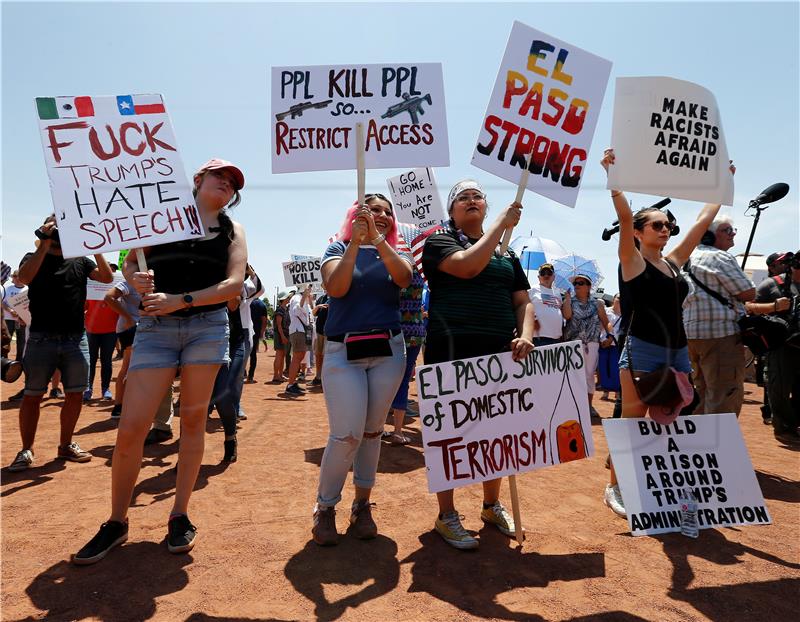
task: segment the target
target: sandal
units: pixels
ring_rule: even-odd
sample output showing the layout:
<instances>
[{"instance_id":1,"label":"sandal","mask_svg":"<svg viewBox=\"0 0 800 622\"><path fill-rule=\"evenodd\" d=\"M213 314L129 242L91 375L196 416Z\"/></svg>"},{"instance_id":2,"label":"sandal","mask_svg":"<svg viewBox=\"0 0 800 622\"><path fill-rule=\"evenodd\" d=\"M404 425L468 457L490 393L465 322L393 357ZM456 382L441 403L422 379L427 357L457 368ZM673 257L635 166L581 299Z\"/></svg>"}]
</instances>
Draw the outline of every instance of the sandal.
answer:
<instances>
[{"instance_id":1,"label":"sandal","mask_svg":"<svg viewBox=\"0 0 800 622\"><path fill-rule=\"evenodd\" d=\"M393 432L387 436L390 445L395 446L402 446L410 444L411 440L401 434L395 433Z\"/></svg>"}]
</instances>

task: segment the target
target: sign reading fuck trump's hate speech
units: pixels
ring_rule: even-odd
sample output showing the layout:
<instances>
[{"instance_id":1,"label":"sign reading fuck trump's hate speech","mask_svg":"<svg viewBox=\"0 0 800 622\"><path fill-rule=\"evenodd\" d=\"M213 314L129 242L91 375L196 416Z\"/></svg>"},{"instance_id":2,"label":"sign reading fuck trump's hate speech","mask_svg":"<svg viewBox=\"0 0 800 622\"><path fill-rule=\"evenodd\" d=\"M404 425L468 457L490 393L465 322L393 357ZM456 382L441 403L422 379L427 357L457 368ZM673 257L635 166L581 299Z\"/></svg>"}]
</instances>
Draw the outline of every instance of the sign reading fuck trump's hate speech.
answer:
<instances>
[{"instance_id":1,"label":"sign reading fuck trump's hate speech","mask_svg":"<svg viewBox=\"0 0 800 622\"><path fill-rule=\"evenodd\" d=\"M594 454L585 379L583 347L579 341L534 348L525 359L516 362L509 352L418 367L416 371L424 454L430 493L588 457Z\"/></svg>"},{"instance_id":2,"label":"sign reading fuck trump's hate speech","mask_svg":"<svg viewBox=\"0 0 800 622\"><path fill-rule=\"evenodd\" d=\"M732 205L734 189L733 175L729 172L729 159L719 111L714 95L701 86L685 81L662 77L617 78L611 141L615 152L615 164L609 167L608 188L728 205Z\"/></svg>"},{"instance_id":3,"label":"sign reading fuck trump's hate speech","mask_svg":"<svg viewBox=\"0 0 800 622\"><path fill-rule=\"evenodd\" d=\"M574 207L587 162L587 158L611 69L611 62L519 22L514 22L472 159L472 164L518 185L530 153L528 189L569 207Z\"/></svg>"},{"instance_id":4,"label":"sign reading fuck trump's hate speech","mask_svg":"<svg viewBox=\"0 0 800 622\"><path fill-rule=\"evenodd\" d=\"M271 86L272 97L271 138L272 173L356 169L356 123L361 122L364 128L364 168L394 168L417 166L449 166L449 153L441 63L436 63L334 66L273 67Z\"/></svg>"},{"instance_id":5,"label":"sign reading fuck trump's hate speech","mask_svg":"<svg viewBox=\"0 0 800 622\"><path fill-rule=\"evenodd\" d=\"M36 97L40 132L64 257L73 257L152 245L203 236L204 232L178 150L171 124L161 96L157 94L101 97Z\"/></svg>"}]
</instances>

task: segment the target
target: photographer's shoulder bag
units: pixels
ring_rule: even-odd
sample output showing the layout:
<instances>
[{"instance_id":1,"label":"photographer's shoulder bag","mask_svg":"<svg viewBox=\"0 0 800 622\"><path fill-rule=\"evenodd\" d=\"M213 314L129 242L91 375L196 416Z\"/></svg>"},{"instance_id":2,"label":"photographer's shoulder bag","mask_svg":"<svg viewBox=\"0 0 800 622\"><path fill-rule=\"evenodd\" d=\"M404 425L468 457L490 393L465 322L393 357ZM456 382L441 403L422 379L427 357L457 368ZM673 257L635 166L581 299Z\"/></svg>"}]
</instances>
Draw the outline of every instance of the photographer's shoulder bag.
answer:
<instances>
[{"instance_id":1,"label":"photographer's shoulder bag","mask_svg":"<svg viewBox=\"0 0 800 622\"><path fill-rule=\"evenodd\" d=\"M749 348L753 354L759 356L781 346L785 343L789 332L788 323L781 318L770 315L743 315L737 321L741 334L743 344ZM735 306L728 300L699 281L689 267L685 271L696 285L721 304L731 309L736 310Z\"/></svg>"}]
</instances>

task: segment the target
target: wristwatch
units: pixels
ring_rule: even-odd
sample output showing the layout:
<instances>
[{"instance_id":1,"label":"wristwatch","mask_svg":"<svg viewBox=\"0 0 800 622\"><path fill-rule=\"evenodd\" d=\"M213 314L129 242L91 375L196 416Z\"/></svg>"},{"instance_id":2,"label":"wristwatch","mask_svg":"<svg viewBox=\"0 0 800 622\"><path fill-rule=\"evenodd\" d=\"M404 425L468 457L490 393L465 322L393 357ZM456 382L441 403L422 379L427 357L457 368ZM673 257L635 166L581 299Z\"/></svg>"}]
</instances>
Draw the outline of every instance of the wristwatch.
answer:
<instances>
[{"instance_id":1,"label":"wristwatch","mask_svg":"<svg viewBox=\"0 0 800 622\"><path fill-rule=\"evenodd\" d=\"M193 298L189 293L185 293L182 295L182 299L186 308L189 308L193 306L194 299Z\"/></svg>"}]
</instances>

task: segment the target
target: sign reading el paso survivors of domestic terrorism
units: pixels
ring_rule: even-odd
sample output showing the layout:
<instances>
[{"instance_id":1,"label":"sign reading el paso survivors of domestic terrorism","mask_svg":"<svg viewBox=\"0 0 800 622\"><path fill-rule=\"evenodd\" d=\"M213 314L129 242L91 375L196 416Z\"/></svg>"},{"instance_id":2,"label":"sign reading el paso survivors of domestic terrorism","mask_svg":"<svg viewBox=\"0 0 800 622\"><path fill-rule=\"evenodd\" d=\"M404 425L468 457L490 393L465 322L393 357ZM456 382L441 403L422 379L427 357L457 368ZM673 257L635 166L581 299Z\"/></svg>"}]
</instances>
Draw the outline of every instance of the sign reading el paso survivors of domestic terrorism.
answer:
<instances>
[{"instance_id":1,"label":"sign reading el paso survivors of domestic terrorism","mask_svg":"<svg viewBox=\"0 0 800 622\"><path fill-rule=\"evenodd\" d=\"M437 189L433 170L428 167L408 171L400 175L387 180L391 195L397 221L422 228L430 227L439 223L447 218Z\"/></svg>"},{"instance_id":2,"label":"sign reading el paso survivors of domestic terrorism","mask_svg":"<svg viewBox=\"0 0 800 622\"><path fill-rule=\"evenodd\" d=\"M310 284L315 291L320 290L322 282L320 268L321 258L317 257L311 257L282 263L284 275L285 283L287 287L296 287L299 291L303 290Z\"/></svg>"},{"instance_id":3,"label":"sign reading el paso survivors of domestic terrorism","mask_svg":"<svg viewBox=\"0 0 800 622\"><path fill-rule=\"evenodd\" d=\"M697 501L696 525L701 529L751 524L770 524L771 519L767 509L736 419L734 414L681 417L668 426L660 425L648 418L603 420L603 425L627 512L632 535L655 534L681 530L681 508L680 497L683 491L693 491Z\"/></svg>"},{"instance_id":4,"label":"sign reading el paso survivors of domestic terrorism","mask_svg":"<svg viewBox=\"0 0 800 622\"><path fill-rule=\"evenodd\" d=\"M413 64L283 67L272 67L272 111L271 122L272 173L356 169L356 122L364 123L365 168L397 168L415 166L449 166L449 153L441 63L436 63Z\"/></svg>"},{"instance_id":5,"label":"sign reading el paso survivors of domestic terrorism","mask_svg":"<svg viewBox=\"0 0 800 622\"><path fill-rule=\"evenodd\" d=\"M532 151L527 188L566 206L574 208L611 69L611 62L516 21L513 26L472 158L472 164L515 184L519 183L527 155Z\"/></svg>"},{"instance_id":6,"label":"sign reading el paso survivors of domestic terrorism","mask_svg":"<svg viewBox=\"0 0 800 622\"><path fill-rule=\"evenodd\" d=\"M534 349L524 360L515 363L510 352L417 367L417 380L425 459L430 493L592 456L594 452L586 391L583 353L580 341Z\"/></svg>"},{"instance_id":7,"label":"sign reading el paso survivors of domestic terrorism","mask_svg":"<svg viewBox=\"0 0 800 622\"><path fill-rule=\"evenodd\" d=\"M72 257L166 243L205 235L177 147L171 124L160 94L102 97L36 97L40 131L64 257Z\"/></svg>"},{"instance_id":8,"label":"sign reading el paso survivors of domestic terrorism","mask_svg":"<svg viewBox=\"0 0 800 622\"><path fill-rule=\"evenodd\" d=\"M615 151L615 164L609 168L608 188L618 189L706 202L732 205L734 189L733 178L729 171L729 160L720 115L714 95L705 88L689 82L662 77L617 78L611 141Z\"/></svg>"}]
</instances>

